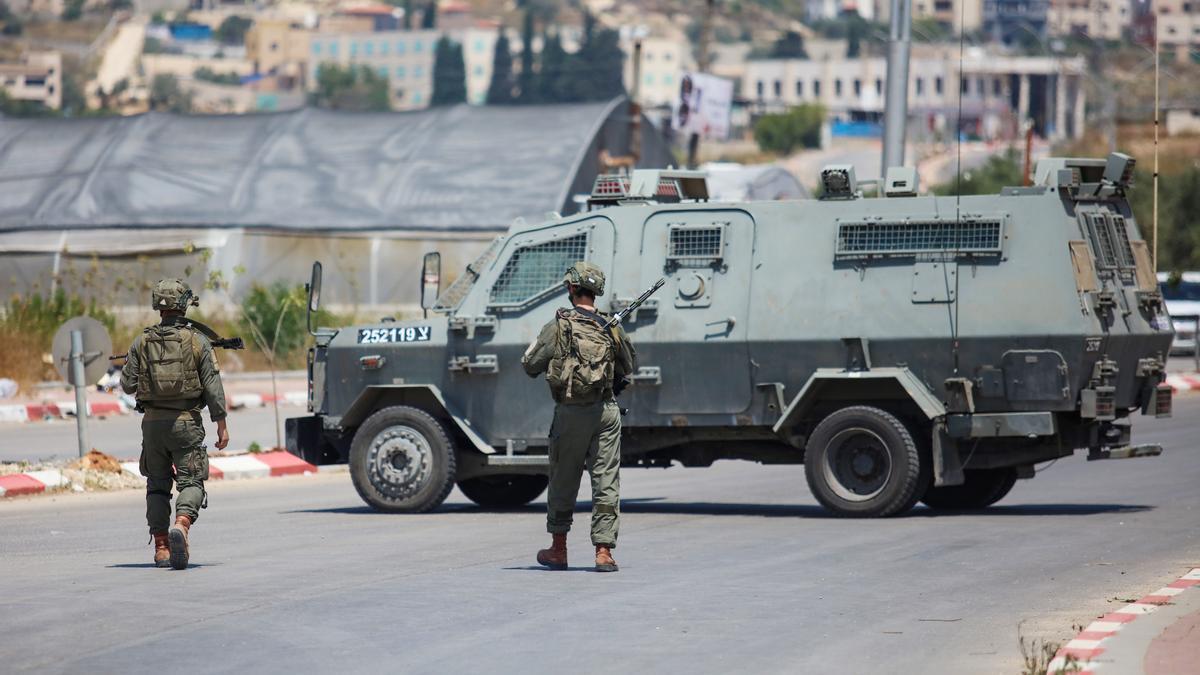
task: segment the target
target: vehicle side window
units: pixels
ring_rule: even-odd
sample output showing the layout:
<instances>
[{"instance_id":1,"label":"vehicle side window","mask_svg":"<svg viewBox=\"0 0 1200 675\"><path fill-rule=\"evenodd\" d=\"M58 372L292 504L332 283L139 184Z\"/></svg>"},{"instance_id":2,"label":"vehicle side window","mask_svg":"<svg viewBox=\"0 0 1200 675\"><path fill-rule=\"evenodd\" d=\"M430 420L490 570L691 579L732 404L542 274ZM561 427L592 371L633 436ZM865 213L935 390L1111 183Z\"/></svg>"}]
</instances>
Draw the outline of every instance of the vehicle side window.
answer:
<instances>
[{"instance_id":1,"label":"vehicle side window","mask_svg":"<svg viewBox=\"0 0 1200 675\"><path fill-rule=\"evenodd\" d=\"M490 290L490 305L524 305L561 285L564 273L573 262L586 259L588 234L582 233L575 235L515 249Z\"/></svg>"}]
</instances>

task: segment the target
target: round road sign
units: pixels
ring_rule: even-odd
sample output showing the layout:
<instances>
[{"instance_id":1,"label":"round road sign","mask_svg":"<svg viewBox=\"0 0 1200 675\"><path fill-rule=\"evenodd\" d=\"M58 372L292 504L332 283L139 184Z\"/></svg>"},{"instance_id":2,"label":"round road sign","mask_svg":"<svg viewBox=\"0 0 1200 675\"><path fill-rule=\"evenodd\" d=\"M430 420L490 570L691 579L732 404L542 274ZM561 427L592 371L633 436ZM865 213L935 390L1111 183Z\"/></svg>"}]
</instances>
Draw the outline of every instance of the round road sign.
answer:
<instances>
[{"instance_id":1,"label":"round road sign","mask_svg":"<svg viewBox=\"0 0 1200 675\"><path fill-rule=\"evenodd\" d=\"M77 384L86 386L99 380L107 371L109 364L108 358L112 350L112 343L104 325L93 317L79 316L68 320L57 330L52 343L52 354L54 365L61 376L70 384L76 385L73 378L70 360L72 331L78 330L82 332L84 359L85 382Z\"/></svg>"}]
</instances>

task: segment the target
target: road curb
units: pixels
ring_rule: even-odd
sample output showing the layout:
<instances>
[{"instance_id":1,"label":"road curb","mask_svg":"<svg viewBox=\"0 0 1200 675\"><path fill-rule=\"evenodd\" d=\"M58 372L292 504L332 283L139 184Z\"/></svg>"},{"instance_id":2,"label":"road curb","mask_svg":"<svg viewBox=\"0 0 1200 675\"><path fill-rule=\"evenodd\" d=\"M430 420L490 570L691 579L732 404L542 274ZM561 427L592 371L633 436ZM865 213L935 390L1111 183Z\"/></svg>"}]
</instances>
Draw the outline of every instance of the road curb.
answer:
<instances>
[{"instance_id":1,"label":"road curb","mask_svg":"<svg viewBox=\"0 0 1200 675\"><path fill-rule=\"evenodd\" d=\"M1153 613L1165 605L1171 604L1176 596L1200 585L1200 568L1195 568L1178 579L1146 596L1115 611L1104 615L1090 624L1058 651L1047 667L1046 675L1058 675L1062 673L1074 673L1080 675L1087 675L1106 668L1111 669L1112 663L1100 657L1111 649L1121 633L1140 618Z\"/></svg>"},{"instance_id":2,"label":"road curb","mask_svg":"<svg viewBox=\"0 0 1200 675\"><path fill-rule=\"evenodd\" d=\"M0 476L0 497L36 494L57 488L69 486L69 481L61 471L55 470L42 470L23 473Z\"/></svg>"},{"instance_id":3,"label":"road curb","mask_svg":"<svg viewBox=\"0 0 1200 675\"><path fill-rule=\"evenodd\" d=\"M1176 392L1183 392L1200 390L1200 375L1194 374L1168 373L1166 377L1166 383Z\"/></svg>"},{"instance_id":4,"label":"road curb","mask_svg":"<svg viewBox=\"0 0 1200 675\"><path fill-rule=\"evenodd\" d=\"M300 458L285 451L276 451L261 453L252 453L230 456L209 458L210 473L209 480L232 480L314 474L318 472L318 468ZM138 462L122 462L121 465L126 473L136 476L141 476Z\"/></svg>"}]
</instances>

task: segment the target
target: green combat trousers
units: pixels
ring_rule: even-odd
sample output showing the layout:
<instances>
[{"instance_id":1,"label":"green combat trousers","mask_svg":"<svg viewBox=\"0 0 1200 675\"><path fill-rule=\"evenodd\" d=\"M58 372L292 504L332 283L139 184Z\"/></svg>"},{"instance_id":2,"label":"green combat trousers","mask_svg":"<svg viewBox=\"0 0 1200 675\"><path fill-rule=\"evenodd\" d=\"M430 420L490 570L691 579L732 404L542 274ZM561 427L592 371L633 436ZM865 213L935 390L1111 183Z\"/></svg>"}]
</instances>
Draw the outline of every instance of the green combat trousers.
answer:
<instances>
[{"instance_id":1,"label":"green combat trousers","mask_svg":"<svg viewBox=\"0 0 1200 675\"><path fill-rule=\"evenodd\" d=\"M593 508L591 523L591 538L593 545L616 546L619 520L619 480L621 420L618 405L613 401L582 405L557 405L550 433L550 477L547 500L548 504L547 531L551 534L570 531L582 471L586 468L591 475Z\"/></svg>"},{"instance_id":2,"label":"green combat trousers","mask_svg":"<svg viewBox=\"0 0 1200 675\"><path fill-rule=\"evenodd\" d=\"M207 500L203 482L209 477L209 461L203 442L205 433L199 412L148 410L142 421L142 451L139 464L141 474L147 478L147 521L151 535L167 533L171 523L171 490L173 481L179 491L175 511L177 515L187 515L194 523Z\"/></svg>"}]
</instances>

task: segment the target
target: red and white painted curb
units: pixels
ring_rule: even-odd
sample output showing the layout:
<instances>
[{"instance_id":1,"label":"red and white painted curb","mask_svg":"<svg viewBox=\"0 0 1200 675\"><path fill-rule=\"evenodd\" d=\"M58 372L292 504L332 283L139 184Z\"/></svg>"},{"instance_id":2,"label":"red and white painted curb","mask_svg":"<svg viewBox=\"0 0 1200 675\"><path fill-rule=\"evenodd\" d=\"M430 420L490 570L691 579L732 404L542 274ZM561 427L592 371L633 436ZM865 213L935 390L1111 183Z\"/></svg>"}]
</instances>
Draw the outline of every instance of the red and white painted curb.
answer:
<instances>
[{"instance_id":1,"label":"red and white painted curb","mask_svg":"<svg viewBox=\"0 0 1200 675\"><path fill-rule=\"evenodd\" d=\"M209 457L210 480L229 480L314 474L318 472L318 468L300 458L285 451L276 451L261 453L253 453L224 457ZM136 476L141 476L138 462L122 462L122 467L126 472Z\"/></svg>"},{"instance_id":2,"label":"red and white painted curb","mask_svg":"<svg viewBox=\"0 0 1200 675\"><path fill-rule=\"evenodd\" d=\"M0 497L33 494L44 492L49 489L69 486L69 481L59 470L44 470L0 476Z\"/></svg>"},{"instance_id":3,"label":"red and white painted curb","mask_svg":"<svg viewBox=\"0 0 1200 675\"><path fill-rule=\"evenodd\" d=\"M0 405L0 422L28 422L62 418L69 415L73 417L76 413L76 405L74 401L63 401L28 404ZM101 417L111 415L126 414L130 411L119 401L89 401L87 405L90 417Z\"/></svg>"},{"instance_id":4,"label":"red and white painted curb","mask_svg":"<svg viewBox=\"0 0 1200 675\"><path fill-rule=\"evenodd\" d=\"M1177 392L1196 390L1200 390L1200 375L1193 374L1169 373L1166 378L1166 383L1170 386Z\"/></svg>"},{"instance_id":5,"label":"red and white painted curb","mask_svg":"<svg viewBox=\"0 0 1200 675\"><path fill-rule=\"evenodd\" d=\"M1105 643L1138 618L1154 612L1162 606L1171 603L1173 598L1186 590L1200 585L1200 568L1195 568L1174 582L1089 624L1086 628L1059 650L1047 669L1047 675L1057 675L1061 673L1076 673L1080 675L1087 675L1102 669L1105 664L1096 660L1106 649Z\"/></svg>"},{"instance_id":6,"label":"red and white painted curb","mask_svg":"<svg viewBox=\"0 0 1200 675\"><path fill-rule=\"evenodd\" d=\"M263 407L276 402L282 405L307 406L307 391L290 391L277 396L267 393L236 393L227 397L230 409Z\"/></svg>"}]
</instances>

